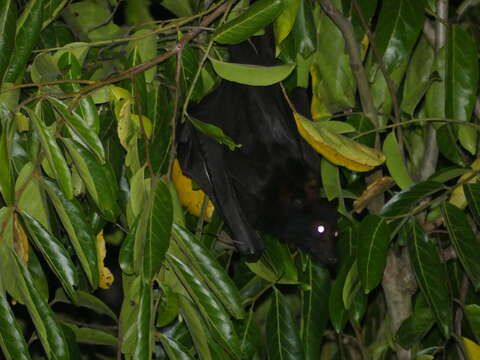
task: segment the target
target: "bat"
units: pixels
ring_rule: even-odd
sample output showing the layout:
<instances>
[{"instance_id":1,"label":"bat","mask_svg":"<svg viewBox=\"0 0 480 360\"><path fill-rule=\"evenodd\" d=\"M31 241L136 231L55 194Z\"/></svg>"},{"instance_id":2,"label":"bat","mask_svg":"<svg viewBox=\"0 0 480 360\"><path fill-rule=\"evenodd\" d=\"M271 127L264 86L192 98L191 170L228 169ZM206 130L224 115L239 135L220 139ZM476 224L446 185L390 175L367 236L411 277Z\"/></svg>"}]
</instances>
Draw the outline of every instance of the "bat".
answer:
<instances>
[{"instance_id":1,"label":"bat","mask_svg":"<svg viewBox=\"0 0 480 360\"><path fill-rule=\"evenodd\" d=\"M263 86L250 86L222 80L218 88L204 98L188 112L196 119L216 126L241 146L233 151L196 129L189 120L179 126L177 141L177 156L184 174L193 179L208 195L230 229L237 249L250 261L255 261L262 255L265 245L257 230L269 233L280 239L294 244L299 248L308 252L321 263L332 264L336 262L335 239L338 235L336 209L328 202L318 198L317 174L319 169L319 156L303 139L297 131L292 111L279 85ZM275 61L272 31L265 34L229 48L231 62L269 66L274 65ZM304 116L308 115L309 103L306 89L296 88L289 96L298 112Z\"/></svg>"}]
</instances>

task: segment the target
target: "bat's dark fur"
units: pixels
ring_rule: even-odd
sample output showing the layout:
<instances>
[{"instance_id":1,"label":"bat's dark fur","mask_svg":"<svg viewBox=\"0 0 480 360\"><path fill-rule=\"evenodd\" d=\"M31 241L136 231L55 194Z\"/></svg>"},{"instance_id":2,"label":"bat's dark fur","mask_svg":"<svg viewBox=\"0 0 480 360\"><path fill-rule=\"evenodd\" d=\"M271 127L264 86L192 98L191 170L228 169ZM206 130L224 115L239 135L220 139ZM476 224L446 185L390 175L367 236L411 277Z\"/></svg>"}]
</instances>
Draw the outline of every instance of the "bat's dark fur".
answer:
<instances>
[{"instance_id":1,"label":"bat's dark fur","mask_svg":"<svg viewBox=\"0 0 480 360\"><path fill-rule=\"evenodd\" d=\"M178 156L183 172L193 179L209 196L231 230L237 249L251 260L259 259L265 245L255 229L269 232L281 239L291 242L310 253L322 263L330 264L335 262L336 211L328 202L318 199L316 181L319 166L318 155L298 134L291 110L286 101L279 85L264 87L247 86L223 80L217 89L200 102L191 112L192 116L204 122L218 126L242 148L232 151L196 130L189 121L180 127L178 142ZM268 34L230 48L230 62L270 65L274 64L272 36ZM301 114L308 115L308 98L305 91L298 89L290 95ZM321 225L326 230L320 235Z\"/></svg>"}]
</instances>

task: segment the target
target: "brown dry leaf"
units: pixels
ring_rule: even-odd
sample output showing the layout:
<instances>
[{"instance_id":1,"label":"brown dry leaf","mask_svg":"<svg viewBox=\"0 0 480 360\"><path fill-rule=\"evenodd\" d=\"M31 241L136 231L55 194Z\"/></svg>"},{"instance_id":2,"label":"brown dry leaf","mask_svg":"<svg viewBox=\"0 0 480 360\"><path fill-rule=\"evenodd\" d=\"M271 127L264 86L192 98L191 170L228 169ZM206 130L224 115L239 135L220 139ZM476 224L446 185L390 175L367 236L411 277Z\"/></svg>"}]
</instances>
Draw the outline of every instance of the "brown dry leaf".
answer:
<instances>
[{"instance_id":1,"label":"brown dry leaf","mask_svg":"<svg viewBox=\"0 0 480 360\"><path fill-rule=\"evenodd\" d=\"M392 177L385 176L378 179L371 183L364 191L359 198L356 199L353 204L353 208L356 213L359 213L364 210L364 209L373 198L378 195L384 192L393 186L395 182Z\"/></svg>"},{"instance_id":2,"label":"brown dry leaf","mask_svg":"<svg viewBox=\"0 0 480 360\"><path fill-rule=\"evenodd\" d=\"M314 149L331 162L337 165L343 166L351 170L361 172L371 170L377 166L381 165L385 160L385 155L381 152L356 142L345 136L333 132L305 118L298 113L294 113L296 124L300 134Z\"/></svg>"}]
</instances>

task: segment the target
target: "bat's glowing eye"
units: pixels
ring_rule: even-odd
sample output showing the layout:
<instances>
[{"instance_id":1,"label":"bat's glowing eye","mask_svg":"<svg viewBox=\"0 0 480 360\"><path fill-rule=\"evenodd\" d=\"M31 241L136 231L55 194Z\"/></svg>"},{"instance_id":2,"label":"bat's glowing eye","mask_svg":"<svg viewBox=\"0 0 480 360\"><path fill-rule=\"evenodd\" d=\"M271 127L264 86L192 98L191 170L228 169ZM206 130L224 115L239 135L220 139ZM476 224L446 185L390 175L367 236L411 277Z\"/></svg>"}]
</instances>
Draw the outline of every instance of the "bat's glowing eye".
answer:
<instances>
[{"instance_id":1,"label":"bat's glowing eye","mask_svg":"<svg viewBox=\"0 0 480 360\"><path fill-rule=\"evenodd\" d=\"M337 231L334 232L334 237L338 237L339 236L339 232Z\"/></svg>"},{"instance_id":2,"label":"bat's glowing eye","mask_svg":"<svg viewBox=\"0 0 480 360\"><path fill-rule=\"evenodd\" d=\"M320 226L317 226L317 231L318 233L322 234L324 233L326 229L325 230L325 226L322 225L318 225Z\"/></svg>"}]
</instances>

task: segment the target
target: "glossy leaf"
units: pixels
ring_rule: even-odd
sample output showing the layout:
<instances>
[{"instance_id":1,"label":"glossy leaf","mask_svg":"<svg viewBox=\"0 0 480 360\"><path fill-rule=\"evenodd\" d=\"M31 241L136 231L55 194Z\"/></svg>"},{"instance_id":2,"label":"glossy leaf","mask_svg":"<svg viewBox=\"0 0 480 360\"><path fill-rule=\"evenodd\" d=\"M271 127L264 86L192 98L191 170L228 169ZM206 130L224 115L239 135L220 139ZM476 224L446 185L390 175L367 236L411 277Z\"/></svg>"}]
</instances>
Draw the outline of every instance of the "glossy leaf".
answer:
<instances>
[{"instance_id":1,"label":"glossy leaf","mask_svg":"<svg viewBox=\"0 0 480 360\"><path fill-rule=\"evenodd\" d=\"M171 198L169 189L163 181L159 181L152 187L148 207L148 211L144 212L145 216L144 221L146 227L145 232L145 237L143 245L143 276L146 281L151 280L159 271L166 252L169 246L173 217L173 211Z\"/></svg>"},{"instance_id":2,"label":"glossy leaf","mask_svg":"<svg viewBox=\"0 0 480 360\"><path fill-rule=\"evenodd\" d=\"M451 241L455 249L457 255L476 290L480 289L480 265L476 255L480 253L480 243L471 228L468 220L464 212L455 206L448 203L444 203L441 208L443 217L450 236Z\"/></svg>"},{"instance_id":3,"label":"glossy leaf","mask_svg":"<svg viewBox=\"0 0 480 360\"><path fill-rule=\"evenodd\" d=\"M385 218L376 215L370 214L361 222L358 234L358 271L365 293L368 293L376 287L381 282L385 266L390 240L390 230Z\"/></svg>"},{"instance_id":4,"label":"glossy leaf","mask_svg":"<svg viewBox=\"0 0 480 360\"><path fill-rule=\"evenodd\" d=\"M436 245L423 231L421 227L416 220L410 220L411 237L408 241L408 249L413 269L419 286L435 316L438 325L443 335L448 338L450 335L452 323L452 309L451 298L447 284L445 280L448 278L445 267L441 262Z\"/></svg>"},{"instance_id":5,"label":"glossy leaf","mask_svg":"<svg viewBox=\"0 0 480 360\"><path fill-rule=\"evenodd\" d=\"M165 326L169 324L178 316L179 312L179 294L174 291L170 286L166 284L162 284L161 289L162 294L158 305L156 322L155 325L158 328Z\"/></svg>"},{"instance_id":6,"label":"glossy leaf","mask_svg":"<svg viewBox=\"0 0 480 360\"><path fill-rule=\"evenodd\" d=\"M29 354L28 347L21 329L9 304L5 293L2 287L0 285L0 349L7 360L30 360L31 358Z\"/></svg>"},{"instance_id":7,"label":"glossy leaf","mask_svg":"<svg viewBox=\"0 0 480 360\"><path fill-rule=\"evenodd\" d=\"M446 117L464 121L470 121L472 114L477 92L479 74L476 44L473 37L468 30L459 25L452 25L448 34L447 51L446 102ZM477 135L476 131L462 127L459 133L459 140L463 147L475 155Z\"/></svg>"},{"instance_id":8,"label":"glossy leaf","mask_svg":"<svg viewBox=\"0 0 480 360\"><path fill-rule=\"evenodd\" d=\"M398 144L393 131L385 138L383 146L383 151L386 156L386 164L391 176L392 176L398 186L403 190L413 185L413 181L410 176L407 170L405 162L400 152Z\"/></svg>"},{"instance_id":9,"label":"glossy leaf","mask_svg":"<svg viewBox=\"0 0 480 360\"><path fill-rule=\"evenodd\" d=\"M69 167L59 146L54 135L48 129L42 119L40 119L37 115L40 111L41 107L41 103L39 103L36 109L36 113L32 111L29 111L30 118L40 139L44 151L51 167L55 174L55 177L59 183L61 188L67 199L73 199L73 188L72 179Z\"/></svg>"},{"instance_id":10,"label":"glossy leaf","mask_svg":"<svg viewBox=\"0 0 480 360\"><path fill-rule=\"evenodd\" d=\"M303 359L303 354L302 347L296 325L287 303L280 291L275 288L271 296L271 302L266 324L268 356L270 360L282 359L284 360Z\"/></svg>"},{"instance_id":11,"label":"glossy leaf","mask_svg":"<svg viewBox=\"0 0 480 360\"><path fill-rule=\"evenodd\" d=\"M43 178L43 185L47 192L68 235L83 268L86 274L90 284L93 288L97 287L99 280L99 274L97 258L96 242L89 223L87 221L86 217L80 204L76 199L70 200L64 197L55 184L49 180Z\"/></svg>"},{"instance_id":12,"label":"glossy leaf","mask_svg":"<svg viewBox=\"0 0 480 360\"><path fill-rule=\"evenodd\" d=\"M302 0L284 0L284 9L280 14L275 21L274 26L276 37L277 45L283 41L288 35L292 29L294 25L296 18L299 5Z\"/></svg>"},{"instance_id":13,"label":"glossy leaf","mask_svg":"<svg viewBox=\"0 0 480 360\"><path fill-rule=\"evenodd\" d=\"M425 181L416 184L396 194L384 205L379 214L383 216L403 216L408 214L415 205L419 203L422 199L446 188L440 183L432 181Z\"/></svg>"},{"instance_id":14,"label":"glossy leaf","mask_svg":"<svg viewBox=\"0 0 480 360\"><path fill-rule=\"evenodd\" d=\"M464 192L468 201L468 205L473 217L478 224L480 224L480 183L469 183L463 185Z\"/></svg>"},{"instance_id":15,"label":"glossy leaf","mask_svg":"<svg viewBox=\"0 0 480 360\"><path fill-rule=\"evenodd\" d=\"M203 316L208 322L216 336L226 347L231 355L235 357L240 353L240 342L235 332L233 324L224 308L215 295L191 270L188 266L177 258L171 255L167 255L168 263L194 302L199 308Z\"/></svg>"},{"instance_id":16,"label":"glossy leaf","mask_svg":"<svg viewBox=\"0 0 480 360\"><path fill-rule=\"evenodd\" d=\"M229 312L237 319L241 319L246 315L242 305L239 290L220 264L202 244L187 230L177 225L174 225L174 234L175 240L183 254L190 260L191 267L195 269L199 277L202 278Z\"/></svg>"},{"instance_id":17,"label":"glossy leaf","mask_svg":"<svg viewBox=\"0 0 480 360\"><path fill-rule=\"evenodd\" d=\"M458 138L457 128L449 124L446 124L437 129L437 142L439 150L443 156L452 162L460 166L464 167L468 166L466 160L462 150L457 142Z\"/></svg>"},{"instance_id":18,"label":"glossy leaf","mask_svg":"<svg viewBox=\"0 0 480 360\"><path fill-rule=\"evenodd\" d=\"M166 336L162 334L159 334L159 339L165 352L170 360L195 360L189 353L188 349L178 342L173 339Z\"/></svg>"},{"instance_id":19,"label":"glossy leaf","mask_svg":"<svg viewBox=\"0 0 480 360\"><path fill-rule=\"evenodd\" d=\"M17 22L17 28L18 30L15 39L15 47L10 59L10 61L3 78L3 82L9 82L13 83L17 81L20 75L22 75L26 67L27 62L33 50L37 43L43 21L43 0L33 0L24 10Z\"/></svg>"},{"instance_id":20,"label":"glossy leaf","mask_svg":"<svg viewBox=\"0 0 480 360\"><path fill-rule=\"evenodd\" d=\"M330 293L331 281L329 271L324 267L316 263L309 259L307 263L303 280L306 288L302 292L302 321L301 336L305 358L307 360L315 360L319 359L321 338L324 333L329 318L328 307L328 300Z\"/></svg>"},{"instance_id":21,"label":"glossy leaf","mask_svg":"<svg viewBox=\"0 0 480 360\"><path fill-rule=\"evenodd\" d=\"M22 217L26 225L28 231L37 249L39 249L52 270L57 276L66 292L70 298L74 298L75 290L74 288L78 286L78 274L70 256L70 255L61 242L46 230L38 220L26 213L22 213Z\"/></svg>"},{"instance_id":22,"label":"glossy leaf","mask_svg":"<svg viewBox=\"0 0 480 360\"><path fill-rule=\"evenodd\" d=\"M77 114L71 111L66 104L55 98L49 97L48 100L51 103L58 113L65 121L68 127L74 135L78 136L84 144L88 146L97 156L102 163L105 161L105 154L103 145L98 136L93 128L89 127L85 120Z\"/></svg>"},{"instance_id":23,"label":"glossy leaf","mask_svg":"<svg viewBox=\"0 0 480 360\"><path fill-rule=\"evenodd\" d=\"M10 61L11 56L15 46L15 38L17 13L16 4L15 0L8 0L6 1L1 1L0 4L0 84L1 84L6 69Z\"/></svg>"},{"instance_id":24,"label":"glossy leaf","mask_svg":"<svg viewBox=\"0 0 480 360\"><path fill-rule=\"evenodd\" d=\"M134 255L135 239L137 234L138 226L140 222L140 216L136 218L133 224L130 228L128 232L121 245L119 256L118 258L120 267L125 274L130 275L135 274L134 259Z\"/></svg>"},{"instance_id":25,"label":"glossy leaf","mask_svg":"<svg viewBox=\"0 0 480 360\"><path fill-rule=\"evenodd\" d=\"M60 324L47 302L42 297L29 271L16 254L14 256L16 263L15 271L18 271L19 277L22 284L22 289L27 309L35 326L37 334L48 357L58 360L69 360L69 349Z\"/></svg>"},{"instance_id":26,"label":"glossy leaf","mask_svg":"<svg viewBox=\"0 0 480 360\"><path fill-rule=\"evenodd\" d=\"M89 293L82 290L78 290L75 294L74 300L67 297L63 290L60 288L55 292L55 297L53 302L59 302L69 304L73 304L79 307L82 307L93 311L101 315L105 315L116 321L118 320L114 312L101 300L95 296Z\"/></svg>"},{"instance_id":27,"label":"glossy leaf","mask_svg":"<svg viewBox=\"0 0 480 360\"><path fill-rule=\"evenodd\" d=\"M283 9L283 2L280 0L261 0L250 6L248 10L233 20L217 28L212 36L215 41L221 44L234 44L239 43L247 39L256 32L275 20L276 17L280 14Z\"/></svg>"},{"instance_id":28,"label":"glossy leaf","mask_svg":"<svg viewBox=\"0 0 480 360\"><path fill-rule=\"evenodd\" d=\"M89 193L101 211L106 220L113 222L120 213L120 209L117 202L117 192L118 194L117 182L109 164L102 164L90 151L74 140L64 138L63 141L67 148L72 158L76 168L80 175Z\"/></svg>"}]
</instances>

